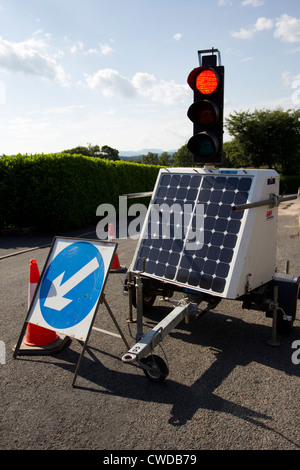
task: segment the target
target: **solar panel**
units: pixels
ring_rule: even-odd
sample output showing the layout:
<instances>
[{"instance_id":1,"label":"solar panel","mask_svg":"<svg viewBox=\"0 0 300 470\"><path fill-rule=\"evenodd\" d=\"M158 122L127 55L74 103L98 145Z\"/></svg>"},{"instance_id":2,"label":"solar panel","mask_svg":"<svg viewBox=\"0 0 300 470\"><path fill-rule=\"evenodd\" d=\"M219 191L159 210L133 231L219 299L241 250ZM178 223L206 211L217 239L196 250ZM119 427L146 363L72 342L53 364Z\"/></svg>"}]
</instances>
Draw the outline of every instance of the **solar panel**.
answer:
<instances>
[{"instance_id":1,"label":"solar panel","mask_svg":"<svg viewBox=\"0 0 300 470\"><path fill-rule=\"evenodd\" d=\"M133 271L141 271L143 267L143 259L145 259L145 275L181 286L225 297L227 296L232 273L241 242L245 215L248 211L234 211L233 206L244 204L248 201L253 187L254 175L243 172L218 172L184 171L181 168L181 172L161 170L158 177L133 264Z\"/></svg>"}]
</instances>

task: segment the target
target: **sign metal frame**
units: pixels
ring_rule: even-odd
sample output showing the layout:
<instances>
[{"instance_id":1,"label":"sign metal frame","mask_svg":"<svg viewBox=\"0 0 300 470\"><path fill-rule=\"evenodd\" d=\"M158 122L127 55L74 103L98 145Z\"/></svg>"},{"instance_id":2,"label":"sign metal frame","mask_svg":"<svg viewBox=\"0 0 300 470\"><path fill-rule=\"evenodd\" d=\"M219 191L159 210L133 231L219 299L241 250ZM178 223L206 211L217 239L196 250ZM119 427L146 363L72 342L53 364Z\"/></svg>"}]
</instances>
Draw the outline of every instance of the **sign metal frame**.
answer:
<instances>
[{"instance_id":1,"label":"sign metal frame","mask_svg":"<svg viewBox=\"0 0 300 470\"><path fill-rule=\"evenodd\" d=\"M90 318L88 318L86 327L87 331L83 338L78 338L72 334L71 336L80 341L83 341L82 351L76 368L72 385L74 387L77 376L82 359L89 340L98 309L100 304L104 303L114 323L118 330L120 336L123 340L126 346L129 346L105 298L104 291L108 276L117 248L117 243L111 241L95 240L82 238L64 237L55 236L53 240L45 263L43 268L35 291L28 309L22 330L19 339L15 348L13 357L16 358L19 353L20 349L29 321L33 315L34 309L38 302L38 297L40 294L41 287L50 266L57 256L59 256L60 251L54 255L53 254L57 248L59 242L65 242L67 248L69 242L72 244L83 242L89 243L99 249L99 253L101 254L101 249L105 249L110 248L110 252L107 253L106 258L106 264L104 267L104 272L102 284L98 297L90 312L85 316ZM48 329L61 333L60 329L49 325ZM38 324L35 319L32 323ZM39 325L44 327L46 325ZM66 329L62 332L65 333ZM64 269L62 266L62 272Z\"/></svg>"}]
</instances>

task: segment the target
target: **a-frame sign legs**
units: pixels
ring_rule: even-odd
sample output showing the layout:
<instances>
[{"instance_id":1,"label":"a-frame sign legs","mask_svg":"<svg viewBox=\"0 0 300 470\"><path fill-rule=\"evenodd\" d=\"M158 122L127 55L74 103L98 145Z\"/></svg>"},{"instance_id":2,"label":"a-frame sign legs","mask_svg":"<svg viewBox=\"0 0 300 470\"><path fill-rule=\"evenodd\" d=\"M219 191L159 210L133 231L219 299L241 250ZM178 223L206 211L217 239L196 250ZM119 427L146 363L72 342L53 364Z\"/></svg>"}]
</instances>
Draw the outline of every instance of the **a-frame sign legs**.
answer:
<instances>
[{"instance_id":1,"label":"a-frame sign legs","mask_svg":"<svg viewBox=\"0 0 300 470\"><path fill-rule=\"evenodd\" d=\"M104 304L112 319L119 333L119 336L123 341L127 349L129 349L129 345L116 319L105 298L105 294L103 293L102 292L100 299L100 304ZM73 378L72 387L74 387L84 354L85 350L86 350L91 332L93 328L93 326L96 316L96 314L95 314L91 323L90 328L82 349ZM103 330L100 330L105 333L107 333Z\"/></svg>"}]
</instances>

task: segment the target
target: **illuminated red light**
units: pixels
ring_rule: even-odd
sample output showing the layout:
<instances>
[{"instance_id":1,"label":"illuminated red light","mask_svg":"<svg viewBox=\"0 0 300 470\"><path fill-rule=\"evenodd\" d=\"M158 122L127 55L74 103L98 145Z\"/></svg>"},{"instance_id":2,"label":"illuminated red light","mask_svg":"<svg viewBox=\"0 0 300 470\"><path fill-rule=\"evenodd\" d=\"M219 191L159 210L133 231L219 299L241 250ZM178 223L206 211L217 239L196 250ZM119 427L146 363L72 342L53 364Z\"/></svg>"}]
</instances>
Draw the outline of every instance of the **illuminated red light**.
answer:
<instances>
[{"instance_id":1,"label":"illuminated red light","mask_svg":"<svg viewBox=\"0 0 300 470\"><path fill-rule=\"evenodd\" d=\"M216 74L213 70L209 69L204 69L206 70L201 71L199 75L197 76L196 81L196 86L197 90L203 94L207 94L207 95L212 93L217 89L218 85L218 79Z\"/></svg>"}]
</instances>

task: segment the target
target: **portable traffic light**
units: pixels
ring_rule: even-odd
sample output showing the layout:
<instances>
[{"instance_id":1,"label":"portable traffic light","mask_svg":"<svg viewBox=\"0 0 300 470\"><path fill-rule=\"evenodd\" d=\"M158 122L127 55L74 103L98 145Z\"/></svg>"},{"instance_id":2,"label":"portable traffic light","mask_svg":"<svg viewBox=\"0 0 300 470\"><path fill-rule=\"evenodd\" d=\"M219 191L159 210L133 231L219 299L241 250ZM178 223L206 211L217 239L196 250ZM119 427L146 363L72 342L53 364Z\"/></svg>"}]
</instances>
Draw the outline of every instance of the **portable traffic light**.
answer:
<instances>
[{"instance_id":1,"label":"portable traffic light","mask_svg":"<svg viewBox=\"0 0 300 470\"><path fill-rule=\"evenodd\" d=\"M224 94L224 67L217 63L217 56L213 53L218 52L217 48L212 50L198 51L201 66L194 69L188 76L188 83L194 92L194 101L188 111L188 117L194 124L194 132L187 145L189 150L193 153L194 157L193 162L201 164L210 163L218 164L222 162L223 144L223 116ZM202 54L210 52L209 56L202 56Z\"/></svg>"}]
</instances>

